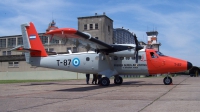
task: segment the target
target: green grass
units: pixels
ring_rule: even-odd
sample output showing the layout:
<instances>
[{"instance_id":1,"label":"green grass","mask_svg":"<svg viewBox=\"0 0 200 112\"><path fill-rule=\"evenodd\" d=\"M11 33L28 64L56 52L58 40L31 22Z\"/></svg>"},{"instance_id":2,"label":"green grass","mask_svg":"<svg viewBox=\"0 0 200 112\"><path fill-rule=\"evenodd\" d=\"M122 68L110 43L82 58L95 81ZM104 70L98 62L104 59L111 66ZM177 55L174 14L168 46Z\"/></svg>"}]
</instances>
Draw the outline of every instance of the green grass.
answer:
<instances>
[{"instance_id":1,"label":"green grass","mask_svg":"<svg viewBox=\"0 0 200 112\"><path fill-rule=\"evenodd\" d=\"M23 83L36 82L42 82L55 81L65 81L63 80L0 80L0 84L4 84L15 83Z\"/></svg>"}]
</instances>

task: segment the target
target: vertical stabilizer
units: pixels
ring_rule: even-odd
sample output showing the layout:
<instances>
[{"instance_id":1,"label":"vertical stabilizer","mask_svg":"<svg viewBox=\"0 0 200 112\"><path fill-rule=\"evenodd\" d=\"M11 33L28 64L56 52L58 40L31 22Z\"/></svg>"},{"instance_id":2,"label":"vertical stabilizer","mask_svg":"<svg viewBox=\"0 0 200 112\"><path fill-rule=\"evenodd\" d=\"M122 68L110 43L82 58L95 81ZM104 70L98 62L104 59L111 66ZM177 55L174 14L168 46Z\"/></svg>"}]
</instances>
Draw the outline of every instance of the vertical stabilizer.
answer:
<instances>
[{"instance_id":1,"label":"vertical stabilizer","mask_svg":"<svg viewBox=\"0 0 200 112\"><path fill-rule=\"evenodd\" d=\"M34 25L31 21L30 24L22 24L21 26L23 41L23 45L24 49L31 51L28 53L26 52L25 54L26 60L29 64L29 58L32 57L44 57L48 56L40 39L40 37L39 37Z\"/></svg>"}]
</instances>

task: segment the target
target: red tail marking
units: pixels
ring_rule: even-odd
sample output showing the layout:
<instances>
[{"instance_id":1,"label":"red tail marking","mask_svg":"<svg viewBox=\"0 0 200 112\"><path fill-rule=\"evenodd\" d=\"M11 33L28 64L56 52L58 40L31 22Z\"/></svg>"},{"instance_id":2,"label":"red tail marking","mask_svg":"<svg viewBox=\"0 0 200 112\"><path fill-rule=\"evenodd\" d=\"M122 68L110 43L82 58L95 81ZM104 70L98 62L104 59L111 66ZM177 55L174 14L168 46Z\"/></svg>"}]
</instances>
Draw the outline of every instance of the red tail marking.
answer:
<instances>
[{"instance_id":1,"label":"red tail marking","mask_svg":"<svg viewBox=\"0 0 200 112\"><path fill-rule=\"evenodd\" d=\"M38 34L33 23L31 22L30 21L30 26L26 27L27 32L28 34L29 42L30 40L31 49L36 50L40 50L38 51L34 51L30 52L31 57L46 57L47 55L47 54L41 41L39 36L38 35Z\"/></svg>"}]
</instances>

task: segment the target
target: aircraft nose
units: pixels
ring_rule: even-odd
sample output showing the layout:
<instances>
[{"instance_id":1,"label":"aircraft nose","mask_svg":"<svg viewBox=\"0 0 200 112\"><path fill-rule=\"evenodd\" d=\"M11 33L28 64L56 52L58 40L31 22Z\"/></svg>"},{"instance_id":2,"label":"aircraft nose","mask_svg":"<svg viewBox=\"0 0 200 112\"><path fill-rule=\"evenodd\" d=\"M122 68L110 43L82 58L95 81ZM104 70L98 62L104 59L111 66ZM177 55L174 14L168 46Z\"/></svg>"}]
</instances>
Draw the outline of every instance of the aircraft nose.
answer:
<instances>
[{"instance_id":1,"label":"aircraft nose","mask_svg":"<svg viewBox=\"0 0 200 112\"><path fill-rule=\"evenodd\" d=\"M187 70L191 69L193 65L191 64L193 63L187 62Z\"/></svg>"}]
</instances>

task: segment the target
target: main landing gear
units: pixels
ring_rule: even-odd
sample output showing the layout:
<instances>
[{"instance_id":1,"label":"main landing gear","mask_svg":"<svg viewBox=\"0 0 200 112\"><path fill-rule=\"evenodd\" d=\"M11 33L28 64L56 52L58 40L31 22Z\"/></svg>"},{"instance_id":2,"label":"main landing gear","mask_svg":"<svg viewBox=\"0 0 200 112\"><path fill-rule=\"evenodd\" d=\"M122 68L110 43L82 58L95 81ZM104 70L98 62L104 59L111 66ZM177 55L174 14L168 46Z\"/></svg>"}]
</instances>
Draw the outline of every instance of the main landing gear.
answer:
<instances>
[{"instance_id":1,"label":"main landing gear","mask_svg":"<svg viewBox=\"0 0 200 112\"><path fill-rule=\"evenodd\" d=\"M122 84L123 80L122 77L118 76L115 76L114 81L115 84L118 85Z\"/></svg>"},{"instance_id":2,"label":"main landing gear","mask_svg":"<svg viewBox=\"0 0 200 112\"><path fill-rule=\"evenodd\" d=\"M167 76L163 79L163 83L166 85L168 85L172 84L172 78L168 76Z\"/></svg>"},{"instance_id":3,"label":"main landing gear","mask_svg":"<svg viewBox=\"0 0 200 112\"><path fill-rule=\"evenodd\" d=\"M103 86L109 86L110 84L110 79L106 77L104 77L100 79L100 85ZM122 84L123 80L122 77L118 76L115 76L114 81L115 84L118 85Z\"/></svg>"},{"instance_id":4,"label":"main landing gear","mask_svg":"<svg viewBox=\"0 0 200 112\"><path fill-rule=\"evenodd\" d=\"M110 79L106 77L104 77L100 79L100 85L103 86L109 86L110 82Z\"/></svg>"}]
</instances>

